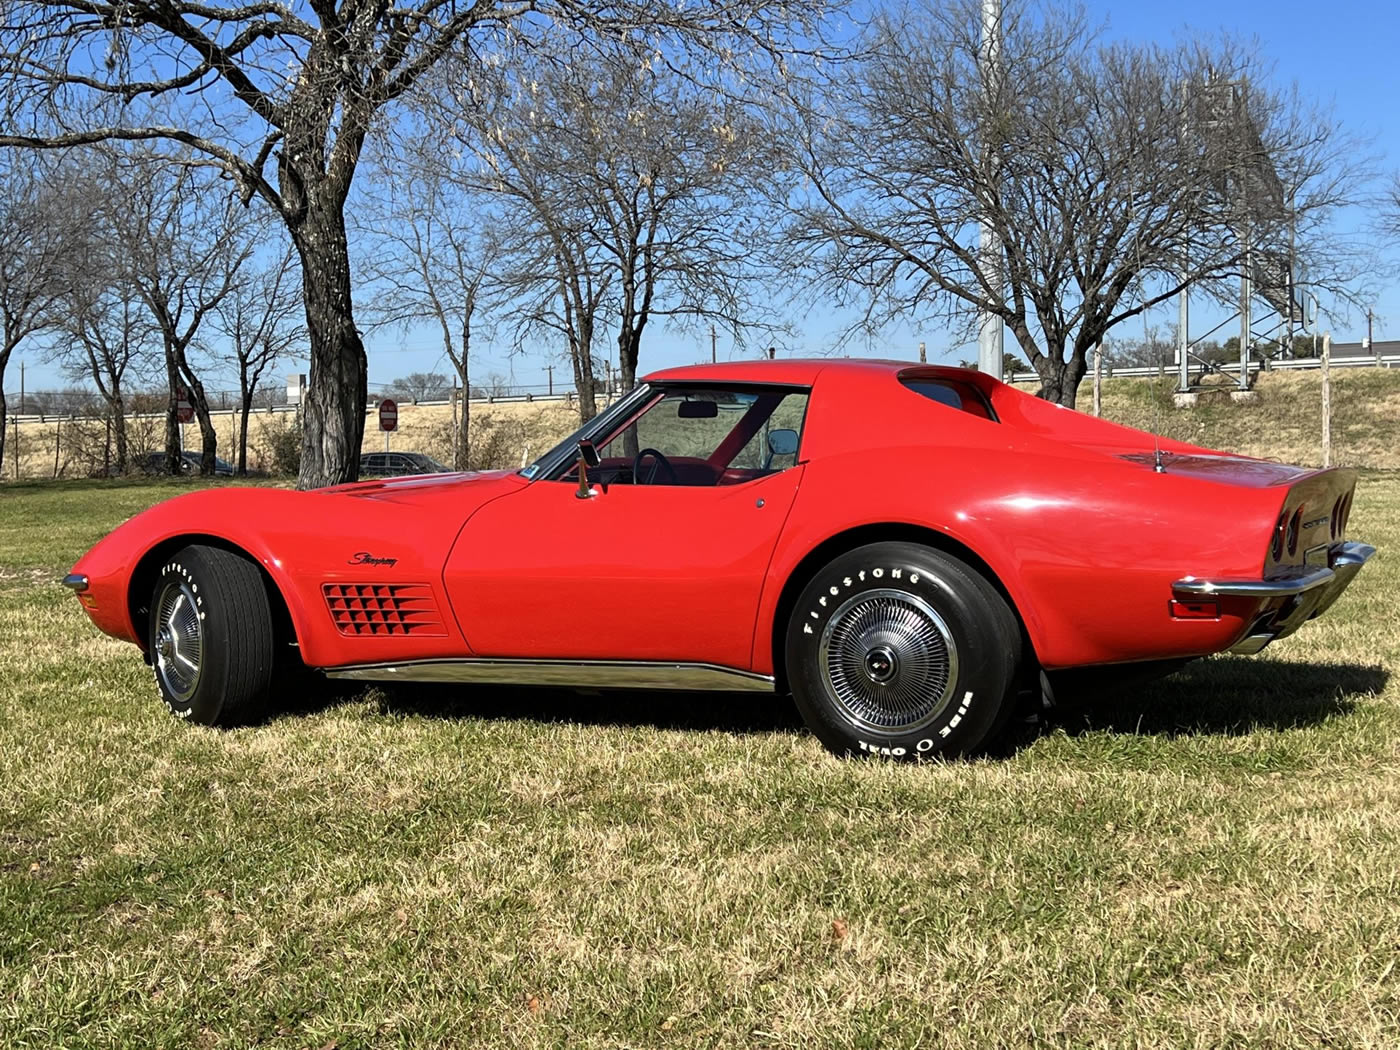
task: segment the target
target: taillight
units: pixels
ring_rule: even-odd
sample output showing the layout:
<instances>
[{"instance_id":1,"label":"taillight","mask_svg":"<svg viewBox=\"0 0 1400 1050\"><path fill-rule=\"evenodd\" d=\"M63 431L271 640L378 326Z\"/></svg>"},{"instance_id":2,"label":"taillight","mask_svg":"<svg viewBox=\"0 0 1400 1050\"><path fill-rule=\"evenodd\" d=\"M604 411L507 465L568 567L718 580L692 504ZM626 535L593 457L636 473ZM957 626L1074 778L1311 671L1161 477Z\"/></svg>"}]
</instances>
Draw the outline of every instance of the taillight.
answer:
<instances>
[{"instance_id":1,"label":"taillight","mask_svg":"<svg viewBox=\"0 0 1400 1050\"><path fill-rule=\"evenodd\" d=\"M1273 537L1271 551L1274 562L1281 561L1284 549L1286 521L1286 512L1280 514Z\"/></svg>"},{"instance_id":2,"label":"taillight","mask_svg":"<svg viewBox=\"0 0 1400 1050\"><path fill-rule=\"evenodd\" d=\"M1346 498L1345 493L1337 498L1331 512L1331 536L1333 540L1340 538L1342 527L1342 513Z\"/></svg>"},{"instance_id":3,"label":"taillight","mask_svg":"<svg viewBox=\"0 0 1400 1050\"><path fill-rule=\"evenodd\" d=\"M1290 557L1296 554L1301 523L1302 509L1301 507L1296 510L1288 522L1286 540L1287 551Z\"/></svg>"}]
</instances>

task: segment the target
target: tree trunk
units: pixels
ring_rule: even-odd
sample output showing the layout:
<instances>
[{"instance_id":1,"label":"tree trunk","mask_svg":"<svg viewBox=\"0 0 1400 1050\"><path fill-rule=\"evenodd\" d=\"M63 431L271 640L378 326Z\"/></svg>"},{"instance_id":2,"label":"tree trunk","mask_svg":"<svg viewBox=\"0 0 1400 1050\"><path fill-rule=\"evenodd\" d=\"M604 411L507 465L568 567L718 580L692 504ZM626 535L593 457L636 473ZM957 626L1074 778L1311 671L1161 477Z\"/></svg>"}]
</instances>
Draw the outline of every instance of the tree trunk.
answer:
<instances>
[{"instance_id":1,"label":"tree trunk","mask_svg":"<svg viewBox=\"0 0 1400 1050\"><path fill-rule=\"evenodd\" d=\"M619 336L619 367L622 392L625 394L635 388L640 339L640 325L635 328L625 316ZM640 451L636 426L629 426L623 434L624 454L634 461Z\"/></svg>"},{"instance_id":2,"label":"tree trunk","mask_svg":"<svg viewBox=\"0 0 1400 1050\"><path fill-rule=\"evenodd\" d=\"M183 449L182 435L178 418L178 393L181 383L174 350L167 339L165 355L168 387L168 401L165 425L165 439L164 443L166 472L172 476L179 476L182 472L181 453Z\"/></svg>"},{"instance_id":3,"label":"tree trunk","mask_svg":"<svg viewBox=\"0 0 1400 1050\"><path fill-rule=\"evenodd\" d=\"M579 395L581 422L587 422L597 415L596 383L591 355L592 331L592 319L580 319L571 352L575 383Z\"/></svg>"},{"instance_id":4,"label":"tree trunk","mask_svg":"<svg viewBox=\"0 0 1400 1050\"><path fill-rule=\"evenodd\" d=\"M178 356L189 400L194 410L201 435L201 451L200 474L204 476L213 476L215 472L215 461L217 449L217 433L213 427L206 393L202 384L190 368L181 349Z\"/></svg>"},{"instance_id":5,"label":"tree trunk","mask_svg":"<svg viewBox=\"0 0 1400 1050\"><path fill-rule=\"evenodd\" d=\"M311 344L309 390L303 405L303 446L298 488L306 489L350 482L357 480L367 401L367 358L353 318L349 253L343 214L332 202L308 202L304 217L292 227L292 235L301 263L306 317Z\"/></svg>"},{"instance_id":6,"label":"tree trunk","mask_svg":"<svg viewBox=\"0 0 1400 1050\"><path fill-rule=\"evenodd\" d=\"M241 382L240 399L240 418L238 440L238 449L236 471L239 476L247 476L247 450L248 430L253 398L253 392L247 388L245 383Z\"/></svg>"},{"instance_id":7,"label":"tree trunk","mask_svg":"<svg viewBox=\"0 0 1400 1050\"><path fill-rule=\"evenodd\" d=\"M1047 354L1041 356L1035 366L1042 383L1037 396L1045 400L1071 408L1076 407L1078 388L1086 372L1086 363L1072 356L1069 361L1056 360Z\"/></svg>"},{"instance_id":8,"label":"tree trunk","mask_svg":"<svg viewBox=\"0 0 1400 1050\"><path fill-rule=\"evenodd\" d=\"M129 470L128 453L128 444L124 400L120 392L116 392L108 399L116 461L115 466L118 474L123 475Z\"/></svg>"},{"instance_id":9,"label":"tree trunk","mask_svg":"<svg viewBox=\"0 0 1400 1050\"><path fill-rule=\"evenodd\" d=\"M5 428L7 420L7 406L3 390L3 384L0 384L0 474L3 473L4 456L6 436Z\"/></svg>"},{"instance_id":10,"label":"tree trunk","mask_svg":"<svg viewBox=\"0 0 1400 1050\"><path fill-rule=\"evenodd\" d=\"M470 469L469 462L470 451L469 356L470 328L464 324L462 333L461 356L457 369L461 384L461 401L453 464L454 470L463 471Z\"/></svg>"}]
</instances>

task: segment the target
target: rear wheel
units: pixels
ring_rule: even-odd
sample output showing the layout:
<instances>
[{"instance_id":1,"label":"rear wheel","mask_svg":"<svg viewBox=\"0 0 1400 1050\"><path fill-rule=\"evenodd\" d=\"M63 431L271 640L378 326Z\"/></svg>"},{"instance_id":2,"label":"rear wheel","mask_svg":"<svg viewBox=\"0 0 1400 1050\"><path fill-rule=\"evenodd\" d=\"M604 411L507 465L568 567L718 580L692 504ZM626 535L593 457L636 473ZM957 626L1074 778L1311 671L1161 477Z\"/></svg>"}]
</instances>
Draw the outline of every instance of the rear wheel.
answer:
<instances>
[{"instance_id":1,"label":"rear wheel","mask_svg":"<svg viewBox=\"0 0 1400 1050\"><path fill-rule=\"evenodd\" d=\"M1011 709L1010 693L1020 659L1020 633L1016 619L994 587L980 573L955 558L916 543L891 542L868 545L841 555L816 574L799 596L786 632L786 669L796 702L811 730L837 754L864 754L909 760L974 752L1000 729Z\"/></svg>"},{"instance_id":2,"label":"rear wheel","mask_svg":"<svg viewBox=\"0 0 1400 1050\"><path fill-rule=\"evenodd\" d=\"M207 725L234 725L250 720L261 711L273 683L276 658L272 612L259 570L248 560L218 548L194 544L179 551L161 566L151 599L149 633L151 659L160 694L173 715Z\"/></svg>"}]
</instances>

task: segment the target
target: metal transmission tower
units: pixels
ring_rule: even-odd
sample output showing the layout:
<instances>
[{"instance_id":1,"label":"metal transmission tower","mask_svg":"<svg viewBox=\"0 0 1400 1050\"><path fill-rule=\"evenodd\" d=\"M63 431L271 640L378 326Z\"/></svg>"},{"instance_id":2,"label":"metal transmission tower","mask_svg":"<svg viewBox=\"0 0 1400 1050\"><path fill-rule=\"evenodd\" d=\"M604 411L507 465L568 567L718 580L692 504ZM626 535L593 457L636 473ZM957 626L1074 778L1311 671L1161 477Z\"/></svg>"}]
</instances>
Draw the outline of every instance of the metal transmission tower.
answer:
<instances>
[{"instance_id":1,"label":"metal transmission tower","mask_svg":"<svg viewBox=\"0 0 1400 1050\"><path fill-rule=\"evenodd\" d=\"M1220 368L1196 355L1192 348L1234 320L1239 319L1240 369L1237 382L1240 392L1250 389L1250 354L1258 342L1274 339L1282 328L1286 334L1284 345L1291 355L1295 320L1309 324L1296 288L1290 208L1292 204L1248 108L1249 92L1246 80L1211 79L1201 86L1194 111L1188 118L1195 133L1207 139L1222 134L1228 136L1229 161L1222 166L1217 191L1232 226L1243 247L1238 308L1230 317L1193 341L1189 331L1189 288L1180 292L1177 358L1179 395L1193 396L1206 374ZM1291 223L1288 250L1257 243L1260 227L1278 228L1281 223ZM1260 300L1268 308L1256 317L1255 300ZM1270 323L1263 332L1256 330L1256 322ZM1193 384L1192 368L1200 370Z\"/></svg>"},{"instance_id":2,"label":"metal transmission tower","mask_svg":"<svg viewBox=\"0 0 1400 1050\"><path fill-rule=\"evenodd\" d=\"M981 49L982 78L987 94L986 102L990 106L996 99L1000 82L1001 40L1001 0L982 0ZM979 313L978 369L1002 379L1004 355L1004 323L1001 316L984 310ZM999 238L989 222L979 222L979 253L982 270L989 278L993 294L999 298L1002 293L1002 253ZM984 143L984 149L989 149L991 145Z\"/></svg>"}]
</instances>

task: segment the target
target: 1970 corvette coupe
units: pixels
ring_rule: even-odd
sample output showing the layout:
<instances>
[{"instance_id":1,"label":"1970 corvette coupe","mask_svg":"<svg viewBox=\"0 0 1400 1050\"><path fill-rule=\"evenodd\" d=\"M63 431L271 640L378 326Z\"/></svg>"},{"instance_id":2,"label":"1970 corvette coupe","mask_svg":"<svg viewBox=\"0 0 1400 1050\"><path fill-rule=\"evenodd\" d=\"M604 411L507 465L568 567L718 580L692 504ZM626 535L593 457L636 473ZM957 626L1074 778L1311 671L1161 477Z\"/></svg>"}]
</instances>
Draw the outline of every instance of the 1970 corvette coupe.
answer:
<instances>
[{"instance_id":1,"label":"1970 corvette coupe","mask_svg":"<svg viewBox=\"0 0 1400 1050\"><path fill-rule=\"evenodd\" d=\"M974 371L884 361L798 360L678 368L654 374L525 470L374 481L309 492L221 487L160 503L117 528L83 557L65 580L99 629L142 648L170 711L205 724L235 724L275 697L283 675L302 666L350 680L789 691L815 734L835 752L911 758L976 750L1003 726L1017 693L1036 690L1044 672L1132 663L1155 666L1224 651L1253 654L1329 608L1375 549L1344 539L1356 478L1350 470L1307 470L1172 442L1047 403Z\"/></svg>"}]
</instances>

